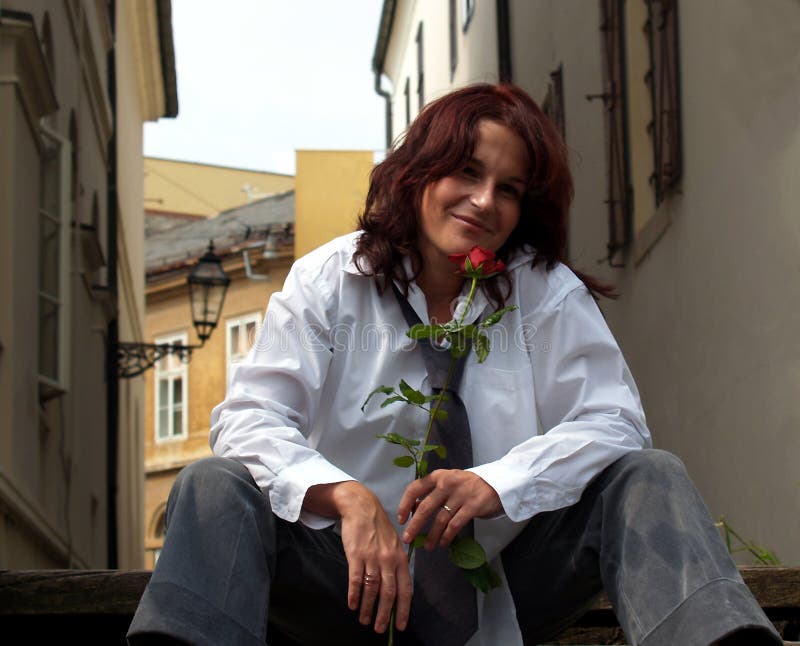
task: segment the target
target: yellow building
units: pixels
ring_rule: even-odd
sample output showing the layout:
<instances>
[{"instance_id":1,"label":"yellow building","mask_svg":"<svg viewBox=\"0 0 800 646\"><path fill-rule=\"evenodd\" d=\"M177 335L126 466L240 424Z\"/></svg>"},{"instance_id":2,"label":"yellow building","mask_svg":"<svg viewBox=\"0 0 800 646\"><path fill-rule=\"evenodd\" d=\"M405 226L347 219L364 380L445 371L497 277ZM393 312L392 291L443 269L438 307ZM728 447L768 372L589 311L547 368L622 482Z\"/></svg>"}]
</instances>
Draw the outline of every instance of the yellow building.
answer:
<instances>
[{"instance_id":1,"label":"yellow building","mask_svg":"<svg viewBox=\"0 0 800 646\"><path fill-rule=\"evenodd\" d=\"M288 175L191 162L146 157L144 165L145 208L149 213L180 214L213 216L222 211L246 204L254 200L294 189L294 176Z\"/></svg>"},{"instance_id":2,"label":"yellow building","mask_svg":"<svg viewBox=\"0 0 800 646\"><path fill-rule=\"evenodd\" d=\"M143 505L142 440L144 394L141 379L120 381L115 365L117 341L143 341L144 331L142 126L145 121L178 114L169 1L61 2L5 0L0 9L0 275L0 509L0 568L137 568L142 566Z\"/></svg>"},{"instance_id":3,"label":"yellow building","mask_svg":"<svg viewBox=\"0 0 800 646\"><path fill-rule=\"evenodd\" d=\"M231 280L218 326L204 347L194 351L190 363L182 363L173 357L163 359L145 376L146 548L145 565L151 567L163 542L165 506L170 488L179 470L191 461L211 454L208 443L210 410L224 398L228 367L247 353L260 326L269 296L282 286L294 258L339 235L352 231L365 199L374 156L371 151L297 151L296 190L264 197L207 218L170 220L170 215L148 213L148 218L160 218L152 227L147 244L147 336L150 342L188 344L197 343L191 323L186 277L210 240L214 240L215 250L222 258L223 266ZM180 213L180 204L175 204L172 211Z\"/></svg>"}]
</instances>

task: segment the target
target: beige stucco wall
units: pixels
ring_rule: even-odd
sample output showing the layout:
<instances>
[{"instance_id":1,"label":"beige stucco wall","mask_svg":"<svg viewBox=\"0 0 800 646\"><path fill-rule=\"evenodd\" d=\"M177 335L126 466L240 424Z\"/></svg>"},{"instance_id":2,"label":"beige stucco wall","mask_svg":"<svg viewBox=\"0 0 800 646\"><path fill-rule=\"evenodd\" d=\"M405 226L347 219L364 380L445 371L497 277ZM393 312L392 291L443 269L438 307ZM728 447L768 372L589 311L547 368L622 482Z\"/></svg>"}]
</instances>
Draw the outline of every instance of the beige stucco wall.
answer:
<instances>
[{"instance_id":1,"label":"beige stucco wall","mask_svg":"<svg viewBox=\"0 0 800 646\"><path fill-rule=\"evenodd\" d=\"M0 255L7 264L0 279L0 345L0 405L5 412L0 429L0 567L108 567L108 531L106 334L110 320L118 315L121 340L140 341L143 335L142 101L152 105L137 79L142 55L157 61L156 72L160 75L161 65L154 3L136 3L137 15L151 28L149 34L138 33L124 16L131 3L118 3L118 28L115 41L105 3L83 2L56 3L34 0L3 3L3 8L32 14L35 25L34 45L16 71L8 75L11 51L5 33L0 43L4 82L0 83L0 123L11 136L0 139ZM68 140L72 119L76 127L74 196L68 199L65 226L70 233L69 256L64 267L68 277L64 307L68 327L65 344L70 349L65 394L40 403L38 388L39 154L36 144L39 114L19 88L41 71L59 106L46 119L47 126ZM142 566L142 457L143 391L141 379L120 382L118 487L117 492L118 565L123 568ZM118 313L109 295L107 269L90 270L78 225L98 225L93 236L108 263L107 190L108 146L113 124L117 128L118 176ZM115 44L118 113L113 114L107 83L107 53ZM46 70L38 43L47 15L52 32L54 70Z\"/></svg>"},{"instance_id":2,"label":"beige stucco wall","mask_svg":"<svg viewBox=\"0 0 800 646\"><path fill-rule=\"evenodd\" d=\"M786 563L800 563L800 484L795 475L800 454L800 408L796 405L800 384L800 347L796 341L800 309L792 293L800 252L800 227L796 216L800 203L800 184L795 180L800 161L800 57L796 44L800 38L800 5L790 0L772 0L758 5L738 0L719 11L711 3L682 3L680 12L682 113L685 169L681 193L667 205L671 225L640 266L619 273L624 299L608 310L613 327L625 341L659 444L681 454L715 515L724 514L742 534L774 549Z\"/></svg>"},{"instance_id":3,"label":"beige stucco wall","mask_svg":"<svg viewBox=\"0 0 800 646\"><path fill-rule=\"evenodd\" d=\"M253 199L291 190L294 186L294 176L261 171L225 167L191 162L153 158L145 158L144 165L145 209L159 212L212 216L222 211L246 204L250 201L244 187L249 187Z\"/></svg>"},{"instance_id":4,"label":"beige stucco wall","mask_svg":"<svg viewBox=\"0 0 800 646\"><path fill-rule=\"evenodd\" d=\"M81 257L74 237L70 246L69 275L65 312L69 322L68 342L71 351L66 394L40 404L37 380L38 369L39 193L39 151L35 141L38 136L32 129L38 118L12 82L0 84L0 118L6 133L14 133L0 145L4 159L0 177L6 202L1 218L9 236L2 236L3 256L11 259L0 288L4 312L2 334L4 350L0 358L0 403L4 411L0 434L3 450L0 454L0 567L103 567L107 562L106 525L104 341L101 332L106 322L102 307L91 301L80 273ZM67 138L71 113L78 125L79 189L69 218L81 219L90 210L94 193L105 196L106 161L102 144L108 133L102 110L105 87L105 58L102 5L85 6L86 37L80 60L74 28L79 23L65 3L4 3L4 7L32 13L37 34L41 34L46 10L50 12L55 68L49 80L59 108L47 117L48 126ZM35 73L37 62L29 58L12 76L23 79ZM4 66L8 61L8 39L2 38ZM82 74L81 64L87 67L88 78ZM105 203L101 204L100 217L104 219ZM87 401L100 403L89 407Z\"/></svg>"},{"instance_id":5,"label":"beige stucco wall","mask_svg":"<svg viewBox=\"0 0 800 646\"><path fill-rule=\"evenodd\" d=\"M355 230L357 226L357 218L363 211L369 183L369 175L374 165L373 151L323 151L301 150L296 152L295 231L295 256L299 257L333 238Z\"/></svg>"},{"instance_id":6,"label":"beige stucco wall","mask_svg":"<svg viewBox=\"0 0 800 646\"><path fill-rule=\"evenodd\" d=\"M800 563L800 484L794 475L800 454L800 411L795 403L800 382L800 347L796 342L800 310L792 293L800 250L798 163L800 159L800 65L800 6L792 0L770 0L757 6L746 0L679 4L680 85L685 169L679 192L656 210L644 187L653 163L648 139L641 130L649 106L636 105L631 127L635 190L635 238L624 268L614 269L597 262L607 254L606 175L602 103L585 97L603 92L598 6L581 0L510 0L513 79L541 103L552 71L563 64L566 134L576 191L570 219L569 257L577 267L618 284L622 298L601 305L637 380L656 444L681 456L715 517L724 514L742 535L774 549L786 564ZM415 73L414 38L422 3L400 2L385 69L394 82L395 134L405 128L402 92L405 75ZM427 31L426 53L437 51L428 38L440 44L439 65L449 66L447 23L439 32ZM646 236L654 220L666 229L661 238ZM487 30L483 46L496 49L496 33ZM628 75L641 83L641 66L631 65ZM631 101L643 101L643 94L635 88ZM426 79L437 74L426 63ZM640 25L629 25L639 40ZM641 40L632 49L642 55ZM441 10L435 2L425 10Z\"/></svg>"},{"instance_id":7,"label":"beige stucco wall","mask_svg":"<svg viewBox=\"0 0 800 646\"><path fill-rule=\"evenodd\" d=\"M282 288L292 260L291 256L274 260L257 259L253 254L253 273L270 275L269 282L250 280L245 277L240 256L226 260L224 267L232 281L227 293L219 323L204 347L194 350L188 366L188 437L157 442L155 435L155 369L145 373L145 405L144 438L146 473L145 516L145 567L152 567L152 550L161 546L161 540L152 533L156 525L157 515L162 512L172 483L180 468L193 461L211 455L209 444L209 422L211 409L224 399L226 386L226 322L257 311L262 316L271 293ZM192 324L185 274L166 283L148 285L146 336L150 342L162 336L178 333L187 333L189 345L198 343Z\"/></svg>"},{"instance_id":8,"label":"beige stucco wall","mask_svg":"<svg viewBox=\"0 0 800 646\"><path fill-rule=\"evenodd\" d=\"M456 38L458 50L458 63L451 79L449 32L449 0L397 0L392 33L387 50L383 71L392 83L393 132L396 138L407 129L404 91L406 79L409 79L411 114L411 121L419 112L417 93L417 48L415 40L420 23L423 24L424 97L426 104L455 87L474 82L496 82L498 78L498 57L496 41L496 11L494 3L475 2L475 10L466 32L462 28L462 2L457 2L457 21Z\"/></svg>"},{"instance_id":9,"label":"beige stucco wall","mask_svg":"<svg viewBox=\"0 0 800 646\"><path fill-rule=\"evenodd\" d=\"M795 339L800 310L785 289L797 268L799 230L794 214L800 206L800 186L791 178L800 160L800 77L797 47L800 7L788 0L770 0L769 7L755 7L744 0L726 3L724 13L713 3L680 3L681 89L685 170L680 192L658 210L669 224L662 237L637 266L632 251L624 269L611 269L595 262L604 256L607 236L602 103L585 101L585 95L602 91L597 9L577 0L534 3L518 0L511 5L514 78L541 101L550 71L563 63L567 136L576 188L570 231L570 256L578 267L616 282L622 295L618 302L603 301L602 307L637 380L657 446L676 452L685 462L715 517L724 514L742 535L772 548L787 564L800 562L800 485L793 476L800 453L800 412L793 404L800 380L800 353ZM641 136L641 116L631 122L633 164L637 173L652 171L652 151ZM641 232L655 205L637 181L635 203L635 231Z\"/></svg>"}]
</instances>

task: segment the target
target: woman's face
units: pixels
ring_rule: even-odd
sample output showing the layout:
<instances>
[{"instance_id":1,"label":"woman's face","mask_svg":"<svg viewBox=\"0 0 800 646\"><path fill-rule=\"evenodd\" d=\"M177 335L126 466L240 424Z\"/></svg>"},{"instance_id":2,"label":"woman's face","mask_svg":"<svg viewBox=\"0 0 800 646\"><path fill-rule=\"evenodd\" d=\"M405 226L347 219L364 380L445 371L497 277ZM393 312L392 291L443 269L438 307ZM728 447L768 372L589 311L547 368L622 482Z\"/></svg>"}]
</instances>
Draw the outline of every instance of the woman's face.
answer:
<instances>
[{"instance_id":1,"label":"woman's face","mask_svg":"<svg viewBox=\"0 0 800 646\"><path fill-rule=\"evenodd\" d=\"M467 251L476 245L496 251L505 243L519 221L521 202L527 186L529 163L525 144L519 136L507 127L492 121L484 120L479 123L477 141L473 155L464 168L429 185L424 189L419 217L418 247L426 264L440 262L443 256Z\"/></svg>"}]
</instances>

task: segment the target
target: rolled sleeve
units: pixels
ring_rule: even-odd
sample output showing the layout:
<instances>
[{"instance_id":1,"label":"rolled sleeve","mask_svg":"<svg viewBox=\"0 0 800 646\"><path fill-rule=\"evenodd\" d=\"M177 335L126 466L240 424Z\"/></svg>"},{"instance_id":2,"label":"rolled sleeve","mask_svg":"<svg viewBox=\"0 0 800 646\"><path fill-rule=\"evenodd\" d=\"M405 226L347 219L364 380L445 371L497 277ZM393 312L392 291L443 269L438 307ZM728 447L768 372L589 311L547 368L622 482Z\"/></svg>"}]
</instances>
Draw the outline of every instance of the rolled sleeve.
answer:
<instances>
[{"instance_id":1,"label":"rolled sleeve","mask_svg":"<svg viewBox=\"0 0 800 646\"><path fill-rule=\"evenodd\" d=\"M531 316L542 344L530 352L538 417L543 432L515 446L500 459L471 469L497 491L506 513L511 520L523 521L538 513L568 506L577 502L588 483L605 468L628 452L652 445L637 389L622 355L596 304L586 288L581 286L570 291L553 306Z\"/></svg>"},{"instance_id":2,"label":"rolled sleeve","mask_svg":"<svg viewBox=\"0 0 800 646\"><path fill-rule=\"evenodd\" d=\"M314 528L327 526L335 520L304 512L302 506L307 491L311 486L355 479L322 456L309 441L309 432L318 409L320 396L332 356L328 334L336 315L335 301L323 274L325 265L312 269L297 263L290 272L282 291L272 296L258 338L245 360L233 368L227 398L212 411L210 441L213 454L234 459L247 468L262 491L268 496L274 514L290 522L298 520Z\"/></svg>"}]
</instances>

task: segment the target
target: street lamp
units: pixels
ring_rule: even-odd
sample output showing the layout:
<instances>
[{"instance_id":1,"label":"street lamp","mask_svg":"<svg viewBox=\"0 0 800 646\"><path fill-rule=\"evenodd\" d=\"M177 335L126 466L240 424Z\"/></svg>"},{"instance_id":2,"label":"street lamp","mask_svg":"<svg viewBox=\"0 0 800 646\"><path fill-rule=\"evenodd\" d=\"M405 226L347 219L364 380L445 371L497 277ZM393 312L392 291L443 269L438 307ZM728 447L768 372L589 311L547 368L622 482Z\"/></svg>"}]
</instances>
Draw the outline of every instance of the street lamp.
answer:
<instances>
[{"instance_id":1,"label":"street lamp","mask_svg":"<svg viewBox=\"0 0 800 646\"><path fill-rule=\"evenodd\" d=\"M193 324L200 340L200 345L156 344L120 342L116 352L118 373L121 378L131 378L139 375L155 365L162 358L170 354L176 355L180 360L189 362L193 349L202 347L217 325L230 279L223 269L220 257L215 254L212 239L206 252L192 270L188 278L189 293Z\"/></svg>"}]
</instances>

